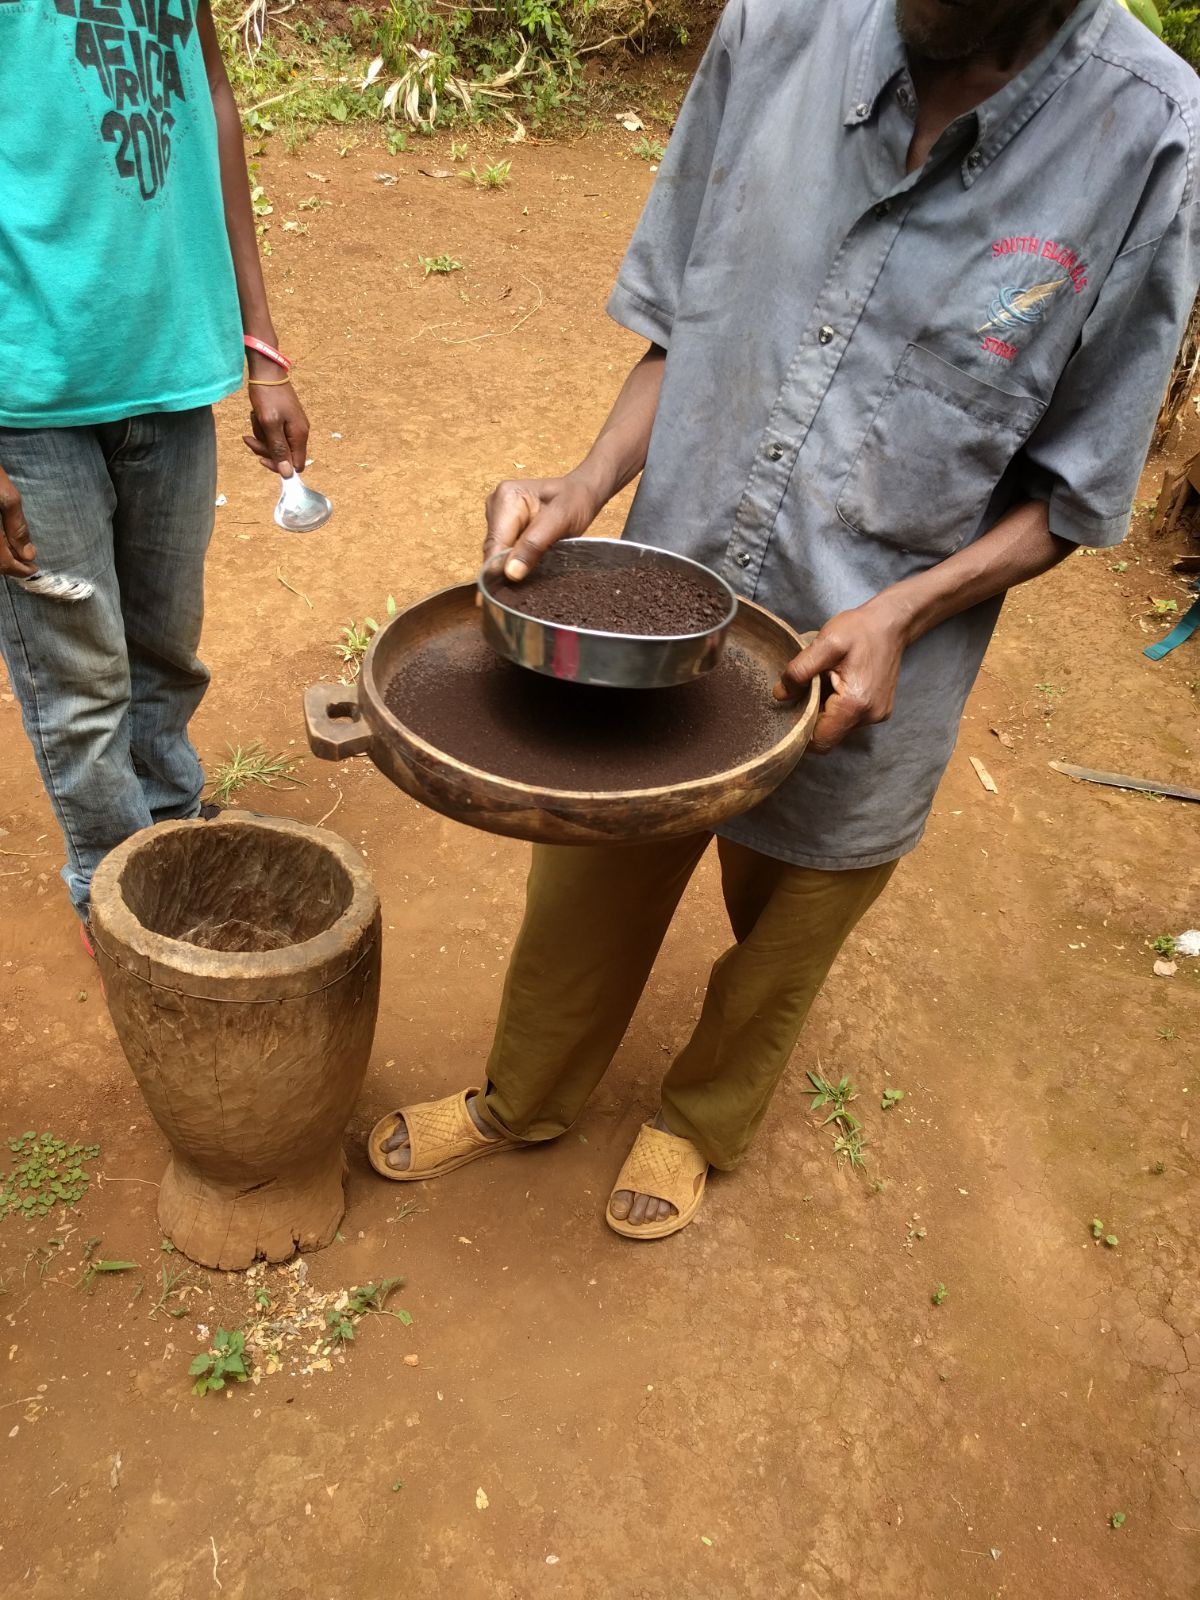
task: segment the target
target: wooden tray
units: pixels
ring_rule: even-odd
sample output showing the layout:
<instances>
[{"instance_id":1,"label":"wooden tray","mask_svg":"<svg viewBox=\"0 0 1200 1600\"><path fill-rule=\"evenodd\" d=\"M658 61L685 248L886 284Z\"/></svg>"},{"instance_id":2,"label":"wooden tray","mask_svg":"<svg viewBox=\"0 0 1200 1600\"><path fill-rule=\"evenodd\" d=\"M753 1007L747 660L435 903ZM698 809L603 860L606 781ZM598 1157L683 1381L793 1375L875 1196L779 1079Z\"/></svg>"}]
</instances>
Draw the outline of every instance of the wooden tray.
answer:
<instances>
[{"instance_id":1,"label":"wooden tray","mask_svg":"<svg viewBox=\"0 0 1200 1600\"><path fill-rule=\"evenodd\" d=\"M559 789L522 782L474 767L438 749L404 725L385 703L386 689L401 663L432 640L453 642L456 635L478 641L480 624L475 584L463 584L431 595L396 615L374 636L358 679L352 686L320 684L306 690L304 704L309 746L320 759L338 760L365 753L394 784L434 811L486 831L544 843L648 842L712 829L758 804L792 771L807 745L819 711L819 684L814 682L805 701L779 710L780 736L767 750L726 771L660 787L614 790ZM799 635L767 610L742 599L727 642L753 657L772 682L805 644Z\"/></svg>"}]
</instances>

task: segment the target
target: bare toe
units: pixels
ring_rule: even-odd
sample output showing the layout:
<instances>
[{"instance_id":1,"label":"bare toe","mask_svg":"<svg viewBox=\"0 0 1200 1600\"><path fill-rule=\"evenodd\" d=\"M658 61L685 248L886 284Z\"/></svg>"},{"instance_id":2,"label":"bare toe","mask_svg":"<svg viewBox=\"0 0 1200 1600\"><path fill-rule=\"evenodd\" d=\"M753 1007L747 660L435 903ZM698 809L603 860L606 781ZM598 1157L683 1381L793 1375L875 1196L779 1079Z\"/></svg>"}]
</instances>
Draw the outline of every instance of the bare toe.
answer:
<instances>
[{"instance_id":1,"label":"bare toe","mask_svg":"<svg viewBox=\"0 0 1200 1600\"><path fill-rule=\"evenodd\" d=\"M639 1193L635 1197L629 1220L636 1225L640 1225L644 1223L651 1200L649 1196Z\"/></svg>"},{"instance_id":2,"label":"bare toe","mask_svg":"<svg viewBox=\"0 0 1200 1600\"><path fill-rule=\"evenodd\" d=\"M610 1199L610 1209L614 1218L622 1221L628 1218L633 1202L634 1197L631 1191L615 1191Z\"/></svg>"},{"instance_id":3,"label":"bare toe","mask_svg":"<svg viewBox=\"0 0 1200 1600\"><path fill-rule=\"evenodd\" d=\"M387 1165L394 1170L405 1170L410 1166L411 1158L407 1128L401 1120L392 1135L382 1144L382 1148L387 1154Z\"/></svg>"}]
</instances>

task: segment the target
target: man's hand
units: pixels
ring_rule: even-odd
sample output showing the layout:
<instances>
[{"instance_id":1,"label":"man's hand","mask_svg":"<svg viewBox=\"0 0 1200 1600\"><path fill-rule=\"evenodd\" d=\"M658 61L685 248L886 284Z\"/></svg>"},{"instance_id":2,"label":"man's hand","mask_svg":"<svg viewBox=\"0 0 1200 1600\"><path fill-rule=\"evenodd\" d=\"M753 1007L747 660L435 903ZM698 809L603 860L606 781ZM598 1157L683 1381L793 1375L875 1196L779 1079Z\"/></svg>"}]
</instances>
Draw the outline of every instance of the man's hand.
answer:
<instances>
[{"instance_id":1,"label":"man's hand","mask_svg":"<svg viewBox=\"0 0 1200 1600\"><path fill-rule=\"evenodd\" d=\"M798 699L817 675L828 673L832 688L816 722L809 748L816 753L828 752L859 726L884 722L892 715L904 643L900 619L877 601L840 613L827 622L810 645L788 665L773 693L778 701Z\"/></svg>"},{"instance_id":2,"label":"man's hand","mask_svg":"<svg viewBox=\"0 0 1200 1600\"><path fill-rule=\"evenodd\" d=\"M31 541L19 491L1 467L0 470L0 576L27 577L35 571L35 549Z\"/></svg>"},{"instance_id":3,"label":"man's hand","mask_svg":"<svg viewBox=\"0 0 1200 1600\"><path fill-rule=\"evenodd\" d=\"M485 561L504 549L512 552L505 566L505 576L519 582L534 568L551 546L563 538L582 534L595 518L603 502L574 474L565 477L501 482L486 501L487 534L484 545Z\"/></svg>"},{"instance_id":4,"label":"man's hand","mask_svg":"<svg viewBox=\"0 0 1200 1600\"><path fill-rule=\"evenodd\" d=\"M259 459L263 466L285 478L304 468L309 430L309 423L299 399L290 385L250 387L252 434L243 436L245 444Z\"/></svg>"}]
</instances>

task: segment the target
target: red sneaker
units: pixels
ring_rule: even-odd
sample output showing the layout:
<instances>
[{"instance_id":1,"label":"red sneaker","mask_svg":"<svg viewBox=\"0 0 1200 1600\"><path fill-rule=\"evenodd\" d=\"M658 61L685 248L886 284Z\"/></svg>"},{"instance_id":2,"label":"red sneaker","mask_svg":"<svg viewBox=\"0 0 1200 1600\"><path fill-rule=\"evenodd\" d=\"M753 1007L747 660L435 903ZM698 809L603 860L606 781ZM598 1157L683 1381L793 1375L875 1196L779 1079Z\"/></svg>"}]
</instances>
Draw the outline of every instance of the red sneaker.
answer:
<instances>
[{"instance_id":1,"label":"red sneaker","mask_svg":"<svg viewBox=\"0 0 1200 1600\"><path fill-rule=\"evenodd\" d=\"M96 951L90 935L90 928L87 923L80 921L80 939L85 952L92 960L96 961Z\"/></svg>"}]
</instances>

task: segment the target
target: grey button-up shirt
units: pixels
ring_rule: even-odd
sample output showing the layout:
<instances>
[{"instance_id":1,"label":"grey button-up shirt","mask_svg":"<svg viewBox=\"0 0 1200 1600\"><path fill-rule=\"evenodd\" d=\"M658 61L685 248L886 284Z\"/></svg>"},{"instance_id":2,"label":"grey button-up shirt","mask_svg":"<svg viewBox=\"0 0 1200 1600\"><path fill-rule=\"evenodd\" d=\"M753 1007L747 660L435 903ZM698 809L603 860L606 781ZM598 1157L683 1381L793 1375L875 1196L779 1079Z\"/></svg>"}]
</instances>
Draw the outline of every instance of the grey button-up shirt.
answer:
<instances>
[{"instance_id":1,"label":"grey button-up shirt","mask_svg":"<svg viewBox=\"0 0 1200 1600\"><path fill-rule=\"evenodd\" d=\"M1200 275L1195 160L1197 75L1113 0L1084 0L1049 46L1002 91L947 129L920 170L905 176L917 102L889 0L732 0L696 76L608 307L618 322L669 351L647 464L626 529L628 537L682 551L723 572L735 588L806 630L951 554L1028 498L1047 501L1053 533L1085 545L1112 545L1122 538L1156 414ZM848 869L892 860L917 844L999 610L998 600L949 619L906 652L893 720L855 732L832 755L808 758L768 801L722 831L757 850L805 866Z\"/></svg>"}]
</instances>

